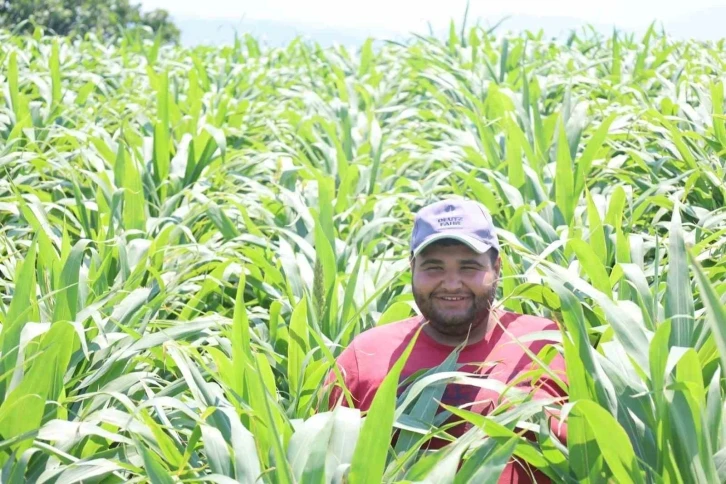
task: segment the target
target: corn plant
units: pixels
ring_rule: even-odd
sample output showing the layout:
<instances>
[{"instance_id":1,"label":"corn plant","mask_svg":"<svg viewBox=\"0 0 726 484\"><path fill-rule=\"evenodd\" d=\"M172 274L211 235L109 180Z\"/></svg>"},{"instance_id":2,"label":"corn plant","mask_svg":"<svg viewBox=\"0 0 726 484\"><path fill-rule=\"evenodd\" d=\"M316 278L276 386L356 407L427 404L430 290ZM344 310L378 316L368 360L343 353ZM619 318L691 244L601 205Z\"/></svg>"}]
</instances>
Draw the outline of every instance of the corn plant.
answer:
<instances>
[{"instance_id":1,"label":"corn plant","mask_svg":"<svg viewBox=\"0 0 726 484\"><path fill-rule=\"evenodd\" d=\"M605 38L584 27L560 43L535 32L512 35L452 25L447 39L417 36L404 43L367 42L354 51L295 41L282 48L268 48L247 35L224 47L178 48L127 36L111 46L96 39L0 36L0 387L0 478L3 483L144 482L292 483L297 482L495 482L509 459L524 461L559 482L720 482L726 480L725 380L726 345L726 132L723 83L726 60L725 42L676 41L653 27L642 37L617 33ZM451 360L413 379L399 398L397 389L406 352L383 382L369 412L329 404L323 383L337 356L361 331L415 314L407 257L413 213L428 202L453 195L479 200L491 210L503 245L503 275L496 304L506 309L551 318L562 328L535 358L539 368L528 376L535 382L558 352L567 360L567 402L534 401L512 388L499 388L506 400L486 416L452 406L437 414L425 403L440 398L444 386L470 383ZM549 411L558 411L569 423L566 443L550 433L546 418ZM472 425L461 438L448 438L451 415ZM433 437L452 440L439 452L425 449Z\"/></svg>"}]
</instances>

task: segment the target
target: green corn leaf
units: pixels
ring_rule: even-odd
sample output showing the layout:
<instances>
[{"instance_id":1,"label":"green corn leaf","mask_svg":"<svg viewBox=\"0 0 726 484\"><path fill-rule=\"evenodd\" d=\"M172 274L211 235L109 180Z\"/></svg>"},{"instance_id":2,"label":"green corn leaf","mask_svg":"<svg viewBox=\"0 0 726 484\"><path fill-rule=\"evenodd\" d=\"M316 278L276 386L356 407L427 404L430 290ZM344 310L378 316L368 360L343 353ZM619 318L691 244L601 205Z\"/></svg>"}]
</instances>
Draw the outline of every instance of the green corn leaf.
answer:
<instances>
[{"instance_id":1,"label":"green corn leaf","mask_svg":"<svg viewBox=\"0 0 726 484\"><path fill-rule=\"evenodd\" d=\"M404 403L416 398L414 405L406 414L400 413L404 408L409 406L405 403L397 407L396 416L398 420L404 415L420 422L432 422L439 410L439 404L446 388L446 381L433 381L427 386L419 391L417 387L433 375L442 375L456 370L457 362L461 350L458 346L442 363L435 368L428 371L411 387L409 387L401 397L405 398ZM420 435L412 431L403 429L398 436L394 451L398 456L407 451L414 446Z\"/></svg>"},{"instance_id":2,"label":"green corn leaf","mask_svg":"<svg viewBox=\"0 0 726 484\"><path fill-rule=\"evenodd\" d=\"M153 165L154 169L153 173L155 182L161 199L165 199L166 187L162 187L162 183L166 182L169 173L170 155L170 143L169 98L168 72L163 72L160 77L160 84L157 91L157 121L154 127L154 138Z\"/></svg>"},{"instance_id":3,"label":"green corn leaf","mask_svg":"<svg viewBox=\"0 0 726 484\"><path fill-rule=\"evenodd\" d=\"M467 480L457 478L455 482L470 483L489 483L493 484L498 482L504 468L509 461L519 441L518 437L514 436L502 444L496 447L492 450L486 447L472 456L470 460L480 463L476 471Z\"/></svg>"},{"instance_id":4,"label":"green corn leaf","mask_svg":"<svg viewBox=\"0 0 726 484\"><path fill-rule=\"evenodd\" d=\"M142 410L140 413L142 419L145 424L151 431L165 460L173 466L178 468L182 465L183 459L182 454L176 446L174 442L154 420L150 416L147 412Z\"/></svg>"},{"instance_id":5,"label":"green corn leaf","mask_svg":"<svg viewBox=\"0 0 726 484\"><path fill-rule=\"evenodd\" d=\"M365 419L351 464L349 479L350 484L380 482L385 470L387 450L390 445L391 433L394 420L394 414L396 398L396 392L401 372L409 356L420 333L420 328L409 343L400 357L390 370L378 389Z\"/></svg>"},{"instance_id":6,"label":"green corn leaf","mask_svg":"<svg viewBox=\"0 0 726 484\"><path fill-rule=\"evenodd\" d=\"M264 419L270 431L270 439L272 447L272 454L276 463L275 476L276 480L282 484L290 484L294 482L293 474L284 452L285 438L283 430L279 425L279 416L274 413L269 398L262 389L265 388L263 373L260 362L266 361L257 357L256 364L258 378L257 380L261 385L250 393L263 401L264 407ZM248 381L255 380L251 377Z\"/></svg>"},{"instance_id":7,"label":"green corn leaf","mask_svg":"<svg viewBox=\"0 0 726 484\"><path fill-rule=\"evenodd\" d=\"M216 474L230 477L234 476L232 460L227 444L221 431L212 426L206 425L202 425L201 430L206 454L209 460L210 469Z\"/></svg>"},{"instance_id":8,"label":"green corn leaf","mask_svg":"<svg viewBox=\"0 0 726 484\"><path fill-rule=\"evenodd\" d=\"M35 319L37 313L36 296L36 243L32 243L25 259L17 270L15 280L15 291L6 315L0 334L2 357L0 361L0 400L4 400L6 396L7 381L2 376L14 369L18 356L18 351L22 329L27 322Z\"/></svg>"},{"instance_id":9,"label":"green corn leaf","mask_svg":"<svg viewBox=\"0 0 726 484\"><path fill-rule=\"evenodd\" d=\"M288 375L291 392L295 395L300 387L302 381L303 369L303 362L308 350L308 330L307 301L304 296L295 307L292 314L289 327L290 335L290 339L288 349Z\"/></svg>"},{"instance_id":10,"label":"green corn leaf","mask_svg":"<svg viewBox=\"0 0 726 484\"><path fill-rule=\"evenodd\" d=\"M608 265L608 253L606 239L602 220L589 191L586 191L587 203L587 216L589 227L589 236L587 239L602 265Z\"/></svg>"},{"instance_id":11,"label":"green corn leaf","mask_svg":"<svg viewBox=\"0 0 726 484\"><path fill-rule=\"evenodd\" d=\"M374 55L372 45L373 39L368 38L363 44L361 51L361 58L359 67L358 72L358 76L362 77L370 72Z\"/></svg>"},{"instance_id":12,"label":"green corn leaf","mask_svg":"<svg viewBox=\"0 0 726 484\"><path fill-rule=\"evenodd\" d=\"M614 227L622 227L624 210L625 210L626 198L626 192L621 186L617 186L613 192L608 209L606 214L605 223Z\"/></svg>"},{"instance_id":13,"label":"green corn leaf","mask_svg":"<svg viewBox=\"0 0 726 484\"><path fill-rule=\"evenodd\" d=\"M665 316L673 319L671 341L673 345L686 347L691 346L694 332L694 305L690 282L687 255L681 223L680 209L677 205L673 212L670 230L669 255L669 267L666 284L665 303Z\"/></svg>"},{"instance_id":14,"label":"green corn leaf","mask_svg":"<svg viewBox=\"0 0 726 484\"><path fill-rule=\"evenodd\" d=\"M708 279L701 266L690 252L687 252L689 259L694 270L695 278L699 288L706 312L706 322L710 328L721 358L722 371L726 371L726 310L713 286Z\"/></svg>"},{"instance_id":15,"label":"green corn leaf","mask_svg":"<svg viewBox=\"0 0 726 484\"><path fill-rule=\"evenodd\" d=\"M19 84L19 73L17 57L17 53L13 51L10 54L8 58L8 78L10 98L13 111L15 115L15 121L16 125L20 125L28 119L30 115L26 101L23 95L20 91Z\"/></svg>"},{"instance_id":16,"label":"green corn leaf","mask_svg":"<svg viewBox=\"0 0 726 484\"><path fill-rule=\"evenodd\" d=\"M724 105L724 91L722 82L715 82L711 84L711 95L713 115L713 121L714 134L721 145L721 149L726 149L726 130L723 107Z\"/></svg>"},{"instance_id":17,"label":"green corn leaf","mask_svg":"<svg viewBox=\"0 0 726 484\"><path fill-rule=\"evenodd\" d=\"M612 299L612 292L609 277L605 267L599 259L593 249L585 241L574 239L569 241L568 245L576 254L582 268L588 276L593 287Z\"/></svg>"},{"instance_id":18,"label":"green corn leaf","mask_svg":"<svg viewBox=\"0 0 726 484\"><path fill-rule=\"evenodd\" d=\"M623 429L610 413L592 401L582 400L575 403L575 408L581 418L585 419L592 430L604 459L613 473L614 477L620 481L625 480L638 483L644 482L632 445Z\"/></svg>"},{"instance_id":19,"label":"green corn leaf","mask_svg":"<svg viewBox=\"0 0 726 484\"><path fill-rule=\"evenodd\" d=\"M60 279L53 316L53 321L71 321L75 320L78 309L79 279L79 274L84 255L86 248L92 241L83 239L77 242L69 255L63 262L63 269Z\"/></svg>"},{"instance_id":20,"label":"green corn leaf","mask_svg":"<svg viewBox=\"0 0 726 484\"><path fill-rule=\"evenodd\" d=\"M611 76L616 84L621 82L622 58L621 48L621 44L618 38L616 29L614 30L612 38L612 57L611 72Z\"/></svg>"},{"instance_id":21,"label":"green corn leaf","mask_svg":"<svg viewBox=\"0 0 726 484\"><path fill-rule=\"evenodd\" d=\"M37 357L33 361L29 369L25 373L20 384L7 394L7 398L0 405L0 435L7 439L39 428L43 417L46 400L56 401L63 391L64 379L72 353L75 347L75 329L69 324L62 321L53 324L48 332L41 339ZM32 441L22 441L12 447L21 453L32 445ZM54 408L50 408L47 415L52 418L58 411Z\"/></svg>"},{"instance_id":22,"label":"green corn leaf","mask_svg":"<svg viewBox=\"0 0 726 484\"><path fill-rule=\"evenodd\" d=\"M508 169L509 183L513 186L519 188L525 183L525 177L523 163L521 140L514 132L516 124L509 119L505 126L507 127L506 150L506 157Z\"/></svg>"},{"instance_id":23,"label":"green corn leaf","mask_svg":"<svg viewBox=\"0 0 726 484\"><path fill-rule=\"evenodd\" d=\"M577 161L575 168L575 173L574 178L575 182L574 191L574 196L579 198L586 184L592 165L595 156L602 147L607 137L609 128L617 117L617 113L611 113L600 125L589 141L584 151Z\"/></svg>"},{"instance_id":24,"label":"green corn leaf","mask_svg":"<svg viewBox=\"0 0 726 484\"><path fill-rule=\"evenodd\" d=\"M240 395L244 395L246 368L253 363L253 357L250 342L250 331L248 315L244 300L244 294L246 282L246 276L243 268L240 272L236 294L233 318L232 333L230 337L232 344L232 362L233 366L231 388Z\"/></svg>"},{"instance_id":25,"label":"green corn leaf","mask_svg":"<svg viewBox=\"0 0 726 484\"><path fill-rule=\"evenodd\" d=\"M49 66L51 75L52 93L51 104L53 110L61 103L62 94L60 62L59 46L57 41L53 41Z\"/></svg>"},{"instance_id":26,"label":"green corn leaf","mask_svg":"<svg viewBox=\"0 0 726 484\"><path fill-rule=\"evenodd\" d=\"M146 475L152 484L173 484L174 481L170 475L167 469L165 469L158 459L138 438L134 438L136 449L143 459L143 464Z\"/></svg>"},{"instance_id":27,"label":"green corn leaf","mask_svg":"<svg viewBox=\"0 0 726 484\"><path fill-rule=\"evenodd\" d=\"M570 223L574 215L574 210L576 199L574 195L574 183L572 161L569 147L567 141L564 123L560 122L558 130L559 134L557 146L557 155L555 185L556 203L564 219L566 224Z\"/></svg>"}]
</instances>

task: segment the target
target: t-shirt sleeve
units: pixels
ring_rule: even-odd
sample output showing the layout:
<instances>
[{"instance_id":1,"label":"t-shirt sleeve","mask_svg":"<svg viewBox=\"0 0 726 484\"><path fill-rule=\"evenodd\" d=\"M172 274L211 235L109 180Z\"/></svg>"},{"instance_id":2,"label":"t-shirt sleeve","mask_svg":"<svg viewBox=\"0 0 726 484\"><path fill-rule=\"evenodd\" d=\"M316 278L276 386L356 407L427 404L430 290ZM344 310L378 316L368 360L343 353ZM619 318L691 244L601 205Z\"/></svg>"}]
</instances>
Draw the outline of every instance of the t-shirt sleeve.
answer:
<instances>
[{"instance_id":1,"label":"t-shirt sleeve","mask_svg":"<svg viewBox=\"0 0 726 484\"><path fill-rule=\"evenodd\" d=\"M358 394L358 383L359 379L358 366L355 345L351 344L340 354L336 361L336 364L342 374L344 383L346 387L351 393L354 405L357 406L360 402ZM331 370L326 379L326 387L332 386L328 402L331 409L337 405L342 396L342 406L349 406L347 400L344 396L340 383L334 370Z\"/></svg>"}]
</instances>

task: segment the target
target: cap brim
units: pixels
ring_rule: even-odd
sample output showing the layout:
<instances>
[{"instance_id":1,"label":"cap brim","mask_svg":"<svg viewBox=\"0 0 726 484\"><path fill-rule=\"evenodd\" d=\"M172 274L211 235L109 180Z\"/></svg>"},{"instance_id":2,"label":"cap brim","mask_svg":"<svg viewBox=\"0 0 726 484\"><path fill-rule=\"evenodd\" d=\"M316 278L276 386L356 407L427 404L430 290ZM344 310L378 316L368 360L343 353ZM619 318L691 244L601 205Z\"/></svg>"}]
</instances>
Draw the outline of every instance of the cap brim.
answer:
<instances>
[{"instance_id":1,"label":"cap brim","mask_svg":"<svg viewBox=\"0 0 726 484\"><path fill-rule=\"evenodd\" d=\"M424 240L413 252L412 256L415 257L421 253L428 246L438 241L448 239L455 240L463 243L470 247L471 249L480 254L484 253L492 247L468 235L447 233L445 234L436 234Z\"/></svg>"}]
</instances>

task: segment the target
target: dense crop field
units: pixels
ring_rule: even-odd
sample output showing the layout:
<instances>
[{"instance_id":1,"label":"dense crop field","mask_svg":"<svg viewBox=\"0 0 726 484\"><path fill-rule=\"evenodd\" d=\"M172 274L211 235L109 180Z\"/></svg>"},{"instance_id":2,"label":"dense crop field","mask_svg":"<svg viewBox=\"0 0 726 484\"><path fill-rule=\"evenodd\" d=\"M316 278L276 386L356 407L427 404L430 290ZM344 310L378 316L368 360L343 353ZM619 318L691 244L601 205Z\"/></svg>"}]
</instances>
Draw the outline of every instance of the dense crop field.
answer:
<instances>
[{"instance_id":1,"label":"dense crop field","mask_svg":"<svg viewBox=\"0 0 726 484\"><path fill-rule=\"evenodd\" d=\"M408 44L363 45L359 50L325 49L296 41L282 49L268 49L245 37L231 47L184 50L126 39L109 46L96 41L0 36L0 420L1 482L352 482L494 482L509 456L532 463L558 482L720 482L726 480L726 424L723 367L726 362L726 128L723 112L726 45L673 41L651 30L645 37L598 37L584 30L559 44L534 34L500 38L477 27L441 40L414 37ZM320 391L334 358L360 331L414 314L407 255L413 212L426 203L454 195L482 201L493 213L505 251L498 305L560 321L563 332L538 357L544 373L554 353L564 352L568 368L568 442L550 436L543 409L554 402L503 404L487 418L452 408L476 427L440 452L419 451L422 442L447 430L415 398L432 400L461 375L431 376L396 404L394 374L367 415L345 407L329 412ZM396 448L387 448L393 425L403 429ZM535 441L520 437L532 429Z\"/></svg>"}]
</instances>

